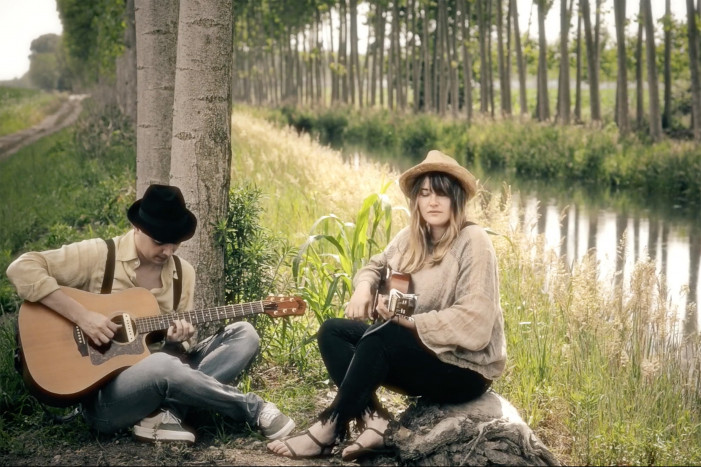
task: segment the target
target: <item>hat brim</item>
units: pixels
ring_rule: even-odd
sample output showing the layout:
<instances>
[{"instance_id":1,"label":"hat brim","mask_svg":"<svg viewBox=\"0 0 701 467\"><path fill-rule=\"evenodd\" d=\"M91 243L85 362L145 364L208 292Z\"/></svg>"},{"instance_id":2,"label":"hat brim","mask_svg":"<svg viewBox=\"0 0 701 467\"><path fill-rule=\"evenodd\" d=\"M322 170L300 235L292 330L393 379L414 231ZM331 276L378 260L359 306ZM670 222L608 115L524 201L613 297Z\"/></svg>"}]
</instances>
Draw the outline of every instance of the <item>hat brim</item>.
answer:
<instances>
[{"instance_id":1,"label":"hat brim","mask_svg":"<svg viewBox=\"0 0 701 467\"><path fill-rule=\"evenodd\" d=\"M410 198L413 185L416 179L425 173L434 172L438 172L445 173L455 178L465 191L468 200L472 198L476 193L477 189L475 177L466 169L459 165L440 162L424 162L409 169L402 174L399 179L400 188L405 195Z\"/></svg>"},{"instance_id":2,"label":"hat brim","mask_svg":"<svg viewBox=\"0 0 701 467\"><path fill-rule=\"evenodd\" d=\"M177 221L151 220L143 216L140 209L142 201L141 199L133 203L127 211L127 217L132 224L144 232L150 237L162 243L180 243L189 239L194 235L197 224L196 216L191 211L186 211L186 215Z\"/></svg>"}]
</instances>

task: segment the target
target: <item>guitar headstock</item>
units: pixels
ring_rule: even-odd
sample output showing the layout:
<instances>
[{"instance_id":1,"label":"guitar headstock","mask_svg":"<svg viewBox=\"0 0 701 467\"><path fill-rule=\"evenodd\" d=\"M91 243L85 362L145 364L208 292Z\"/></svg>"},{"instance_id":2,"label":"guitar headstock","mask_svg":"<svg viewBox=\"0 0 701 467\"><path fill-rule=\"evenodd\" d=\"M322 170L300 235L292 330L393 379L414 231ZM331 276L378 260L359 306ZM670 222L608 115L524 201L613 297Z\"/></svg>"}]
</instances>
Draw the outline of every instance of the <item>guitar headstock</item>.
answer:
<instances>
[{"instance_id":1,"label":"guitar headstock","mask_svg":"<svg viewBox=\"0 0 701 467\"><path fill-rule=\"evenodd\" d=\"M263 302L264 312L271 317L300 316L305 313L307 304L300 296L268 296Z\"/></svg>"}]
</instances>

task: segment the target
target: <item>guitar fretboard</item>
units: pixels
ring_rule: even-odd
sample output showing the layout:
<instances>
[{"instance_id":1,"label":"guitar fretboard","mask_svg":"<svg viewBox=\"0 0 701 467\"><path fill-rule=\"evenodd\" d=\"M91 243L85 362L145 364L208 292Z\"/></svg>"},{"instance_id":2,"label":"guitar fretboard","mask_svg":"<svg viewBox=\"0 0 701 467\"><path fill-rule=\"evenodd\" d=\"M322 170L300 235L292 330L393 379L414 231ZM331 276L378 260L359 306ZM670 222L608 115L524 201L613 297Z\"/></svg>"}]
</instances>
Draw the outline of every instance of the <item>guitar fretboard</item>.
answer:
<instances>
[{"instance_id":1,"label":"guitar fretboard","mask_svg":"<svg viewBox=\"0 0 701 467\"><path fill-rule=\"evenodd\" d=\"M181 313L135 318L137 333L146 333L168 329L175 319L184 319L194 324L242 317L265 312L265 302L261 301L247 303L227 305Z\"/></svg>"}]
</instances>

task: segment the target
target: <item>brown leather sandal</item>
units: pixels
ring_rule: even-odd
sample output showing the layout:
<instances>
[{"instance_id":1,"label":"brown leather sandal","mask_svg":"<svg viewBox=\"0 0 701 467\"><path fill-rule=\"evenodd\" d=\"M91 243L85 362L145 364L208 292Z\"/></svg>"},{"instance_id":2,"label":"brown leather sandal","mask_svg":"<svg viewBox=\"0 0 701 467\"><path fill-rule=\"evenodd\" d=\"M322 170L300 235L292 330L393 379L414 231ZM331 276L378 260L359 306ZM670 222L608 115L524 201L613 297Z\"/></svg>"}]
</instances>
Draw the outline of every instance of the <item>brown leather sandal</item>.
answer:
<instances>
[{"instance_id":1,"label":"brown leather sandal","mask_svg":"<svg viewBox=\"0 0 701 467\"><path fill-rule=\"evenodd\" d=\"M366 447L356 441L350 444L349 447L356 445L360 448L342 456L342 460L345 462L351 462L361 457L370 456L375 456L385 454L392 454L396 451L394 449L385 445L384 442L384 433L372 427L366 427L366 429L363 433L368 430L373 431L382 437L383 443L381 447ZM360 438L362 436L362 432L359 437Z\"/></svg>"},{"instance_id":2,"label":"brown leather sandal","mask_svg":"<svg viewBox=\"0 0 701 467\"><path fill-rule=\"evenodd\" d=\"M336 445L336 443L326 444L321 443L318 439L309 432L309 430L305 430L295 435L285 437L279 440L287 447L291 455L289 457L282 454L275 453L275 454L297 460L301 459L305 459L329 457L333 454L333 449ZM318 454L301 455L297 454L287 441L294 438L302 437L303 435L309 438L322 449Z\"/></svg>"}]
</instances>

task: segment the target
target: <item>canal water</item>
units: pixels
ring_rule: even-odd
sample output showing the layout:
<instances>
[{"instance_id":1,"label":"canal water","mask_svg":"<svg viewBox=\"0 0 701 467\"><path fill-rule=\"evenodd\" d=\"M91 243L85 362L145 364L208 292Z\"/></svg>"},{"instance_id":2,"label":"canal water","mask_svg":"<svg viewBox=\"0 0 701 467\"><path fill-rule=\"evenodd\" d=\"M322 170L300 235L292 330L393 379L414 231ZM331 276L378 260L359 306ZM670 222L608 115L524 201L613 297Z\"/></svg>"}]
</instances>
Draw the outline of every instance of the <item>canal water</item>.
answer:
<instances>
[{"instance_id":1,"label":"canal water","mask_svg":"<svg viewBox=\"0 0 701 467\"><path fill-rule=\"evenodd\" d=\"M701 219L693 209L661 203L643 196L620 193L616 194L594 193L588 188L565 187L550 183L519 181L501 174L491 174L484 183L487 189L493 192L497 179L510 186L512 194L512 217L516 226L517 220L530 235L543 235L547 248L557 253L571 268L588 254L594 254L597 260L599 278L602 284L611 284L620 279L626 291L636 262L648 260L654 262L658 274L668 290L668 301L677 312L677 330L684 335L698 333L701 326L696 305L699 300L701 248Z\"/></svg>"}]
</instances>

